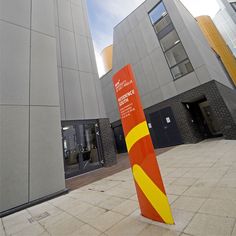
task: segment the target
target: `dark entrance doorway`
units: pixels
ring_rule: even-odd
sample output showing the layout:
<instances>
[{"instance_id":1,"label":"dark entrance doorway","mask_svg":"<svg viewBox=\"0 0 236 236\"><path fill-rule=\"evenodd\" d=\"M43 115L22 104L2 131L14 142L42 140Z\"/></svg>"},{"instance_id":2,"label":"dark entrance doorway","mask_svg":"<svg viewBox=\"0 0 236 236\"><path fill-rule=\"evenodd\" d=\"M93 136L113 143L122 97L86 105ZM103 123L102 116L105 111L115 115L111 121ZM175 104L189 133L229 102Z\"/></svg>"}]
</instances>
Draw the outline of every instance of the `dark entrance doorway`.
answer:
<instances>
[{"instance_id":1,"label":"dark entrance doorway","mask_svg":"<svg viewBox=\"0 0 236 236\"><path fill-rule=\"evenodd\" d=\"M123 125L119 125L119 126L113 128L114 132L115 140L116 145L117 153L125 153L127 152L127 148L126 146L124 134L122 126Z\"/></svg>"},{"instance_id":2,"label":"dark entrance doorway","mask_svg":"<svg viewBox=\"0 0 236 236\"><path fill-rule=\"evenodd\" d=\"M153 132L157 141L157 148L162 148L170 146L179 145L183 143L182 140L179 130L172 111L170 107L168 107L150 114L150 118L152 126Z\"/></svg>"},{"instance_id":3,"label":"dark entrance doorway","mask_svg":"<svg viewBox=\"0 0 236 236\"><path fill-rule=\"evenodd\" d=\"M98 168L102 166L102 161L101 144L99 127L97 121L66 121L62 123L63 150L64 157L65 173L65 177L68 178L90 171Z\"/></svg>"},{"instance_id":4,"label":"dark entrance doorway","mask_svg":"<svg viewBox=\"0 0 236 236\"><path fill-rule=\"evenodd\" d=\"M201 138L205 139L209 138L213 138L222 136L222 132L221 132L219 124L209 103L205 97L203 97L197 101L190 102L188 103L184 103L184 104L189 112L192 120L192 122L196 132L200 135Z\"/></svg>"}]
</instances>

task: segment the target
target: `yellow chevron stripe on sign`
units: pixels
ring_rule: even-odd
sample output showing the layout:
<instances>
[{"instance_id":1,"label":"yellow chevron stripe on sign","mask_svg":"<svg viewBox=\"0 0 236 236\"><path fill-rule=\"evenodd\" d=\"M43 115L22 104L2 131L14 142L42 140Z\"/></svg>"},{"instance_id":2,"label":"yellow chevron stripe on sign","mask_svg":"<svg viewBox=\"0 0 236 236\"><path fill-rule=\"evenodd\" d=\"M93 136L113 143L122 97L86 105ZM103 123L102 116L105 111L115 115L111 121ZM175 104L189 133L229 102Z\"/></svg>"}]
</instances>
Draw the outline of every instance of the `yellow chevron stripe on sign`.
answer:
<instances>
[{"instance_id":1,"label":"yellow chevron stripe on sign","mask_svg":"<svg viewBox=\"0 0 236 236\"><path fill-rule=\"evenodd\" d=\"M143 122L136 126L129 132L125 138L128 152L129 152L132 147L137 141L146 136L150 134L149 131L146 121Z\"/></svg>"},{"instance_id":2,"label":"yellow chevron stripe on sign","mask_svg":"<svg viewBox=\"0 0 236 236\"><path fill-rule=\"evenodd\" d=\"M134 165L133 168L133 175L136 182L153 207L157 212L166 224L174 224L174 222L171 211L167 196L162 192L150 178L139 165Z\"/></svg>"}]
</instances>

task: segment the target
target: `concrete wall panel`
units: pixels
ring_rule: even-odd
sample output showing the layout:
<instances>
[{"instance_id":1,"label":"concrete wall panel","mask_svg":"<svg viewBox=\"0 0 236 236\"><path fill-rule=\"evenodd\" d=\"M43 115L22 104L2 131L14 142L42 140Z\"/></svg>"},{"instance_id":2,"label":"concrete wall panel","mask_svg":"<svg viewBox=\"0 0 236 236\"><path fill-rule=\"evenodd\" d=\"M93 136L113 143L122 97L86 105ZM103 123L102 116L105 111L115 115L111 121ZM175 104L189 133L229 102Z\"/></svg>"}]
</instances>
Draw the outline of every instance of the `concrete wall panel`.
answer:
<instances>
[{"instance_id":1,"label":"concrete wall panel","mask_svg":"<svg viewBox=\"0 0 236 236\"><path fill-rule=\"evenodd\" d=\"M19 206L28 202L28 148L29 116L29 110L27 106L0 106L0 174L0 187L1 191L0 198L0 212Z\"/></svg>"},{"instance_id":2,"label":"concrete wall panel","mask_svg":"<svg viewBox=\"0 0 236 236\"><path fill-rule=\"evenodd\" d=\"M0 53L1 51L0 60L0 104L29 105L29 66L30 50L29 46L30 42L30 34L29 30L4 22L0 22Z\"/></svg>"},{"instance_id":3,"label":"concrete wall panel","mask_svg":"<svg viewBox=\"0 0 236 236\"><path fill-rule=\"evenodd\" d=\"M61 135L59 127L60 127L60 107L31 107L30 112L30 142L31 144L30 151L30 200L32 201L57 192L61 191L64 187L64 168L63 163Z\"/></svg>"}]
</instances>

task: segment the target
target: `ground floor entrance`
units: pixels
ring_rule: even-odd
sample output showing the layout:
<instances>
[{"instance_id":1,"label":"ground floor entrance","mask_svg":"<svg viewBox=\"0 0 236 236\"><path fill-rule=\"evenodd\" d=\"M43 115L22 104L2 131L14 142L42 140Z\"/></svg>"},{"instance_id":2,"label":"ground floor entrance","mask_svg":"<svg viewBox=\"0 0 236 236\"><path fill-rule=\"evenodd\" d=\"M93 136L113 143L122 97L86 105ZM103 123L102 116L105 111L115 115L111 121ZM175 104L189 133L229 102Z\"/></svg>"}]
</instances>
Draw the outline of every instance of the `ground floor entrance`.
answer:
<instances>
[{"instance_id":1,"label":"ground floor entrance","mask_svg":"<svg viewBox=\"0 0 236 236\"><path fill-rule=\"evenodd\" d=\"M127 152L127 148L126 146L124 134L123 129L121 124L117 126L113 128L113 129L115 140L116 147L117 153L125 153Z\"/></svg>"},{"instance_id":2,"label":"ground floor entrance","mask_svg":"<svg viewBox=\"0 0 236 236\"><path fill-rule=\"evenodd\" d=\"M219 137L223 135L220 128L219 123L209 103L205 97L203 97L199 99L191 102L185 103L184 104L190 115L196 130L203 139Z\"/></svg>"},{"instance_id":3,"label":"ground floor entrance","mask_svg":"<svg viewBox=\"0 0 236 236\"><path fill-rule=\"evenodd\" d=\"M155 148L160 148L178 145L181 144L197 143L205 139L221 137L221 136L225 139L236 140L236 91L235 89L231 89L215 81L211 81L209 82L182 93L176 96L146 108L144 110L154 147ZM118 152L125 151L125 141L120 121L116 121L112 123L117 149Z\"/></svg>"},{"instance_id":4,"label":"ground floor entrance","mask_svg":"<svg viewBox=\"0 0 236 236\"><path fill-rule=\"evenodd\" d=\"M103 157L99 126L97 120L92 120L90 121L66 121L62 122L63 151L64 157L65 173L65 177L69 178L89 171L102 167L103 163Z\"/></svg>"},{"instance_id":5,"label":"ground floor entrance","mask_svg":"<svg viewBox=\"0 0 236 236\"><path fill-rule=\"evenodd\" d=\"M171 108L170 107L166 107L166 108L156 111L150 114L149 113L151 123L149 123L149 126L151 126L152 131L157 144L156 146L157 148L161 148L183 144L180 132L176 123L174 115Z\"/></svg>"}]
</instances>

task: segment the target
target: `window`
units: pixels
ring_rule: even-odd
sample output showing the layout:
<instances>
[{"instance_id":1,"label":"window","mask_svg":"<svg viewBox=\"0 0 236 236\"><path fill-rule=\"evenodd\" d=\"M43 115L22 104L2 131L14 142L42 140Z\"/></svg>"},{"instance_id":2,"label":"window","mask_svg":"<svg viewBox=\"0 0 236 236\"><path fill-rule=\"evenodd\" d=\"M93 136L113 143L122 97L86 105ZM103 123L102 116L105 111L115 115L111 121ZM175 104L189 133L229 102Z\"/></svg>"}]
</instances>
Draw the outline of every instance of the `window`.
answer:
<instances>
[{"instance_id":1,"label":"window","mask_svg":"<svg viewBox=\"0 0 236 236\"><path fill-rule=\"evenodd\" d=\"M173 30L163 38L160 41L160 43L162 47L163 51L165 51L169 49L179 43L180 41L176 31L174 30Z\"/></svg>"},{"instance_id":2,"label":"window","mask_svg":"<svg viewBox=\"0 0 236 236\"><path fill-rule=\"evenodd\" d=\"M188 58L187 60L186 60L175 66L171 69L172 74L174 77L174 79L177 79L193 71L193 69L192 65L189 60Z\"/></svg>"},{"instance_id":3,"label":"window","mask_svg":"<svg viewBox=\"0 0 236 236\"><path fill-rule=\"evenodd\" d=\"M167 14L166 16L157 22L154 26L154 27L156 31L156 33L159 33L161 31L167 26L171 23L171 20L169 16Z\"/></svg>"},{"instance_id":4,"label":"window","mask_svg":"<svg viewBox=\"0 0 236 236\"><path fill-rule=\"evenodd\" d=\"M168 63L170 67L171 67L177 64L186 59L187 59L187 55L181 43L178 43L177 45L169 50L165 53L167 60Z\"/></svg>"},{"instance_id":5,"label":"window","mask_svg":"<svg viewBox=\"0 0 236 236\"><path fill-rule=\"evenodd\" d=\"M175 80L193 71L193 67L188 57L180 39L174 27L170 17L167 12L163 3L161 2L149 13L150 19L152 23L164 54L174 79Z\"/></svg>"},{"instance_id":6,"label":"window","mask_svg":"<svg viewBox=\"0 0 236 236\"><path fill-rule=\"evenodd\" d=\"M63 149L64 157L65 175L66 179L101 167L103 162L102 158L101 143L101 139L99 135L99 130L100 132L99 126L96 120L90 120L86 121L85 120L81 121L63 121L62 124Z\"/></svg>"},{"instance_id":7,"label":"window","mask_svg":"<svg viewBox=\"0 0 236 236\"><path fill-rule=\"evenodd\" d=\"M232 2L230 3L235 12L236 12L236 2Z\"/></svg>"},{"instance_id":8,"label":"window","mask_svg":"<svg viewBox=\"0 0 236 236\"><path fill-rule=\"evenodd\" d=\"M149 14L152 24L153 24L159 20L164 16L167 14L165 7L162 1L161 3L156 6Z\"/></svg>"}]
</instances>

